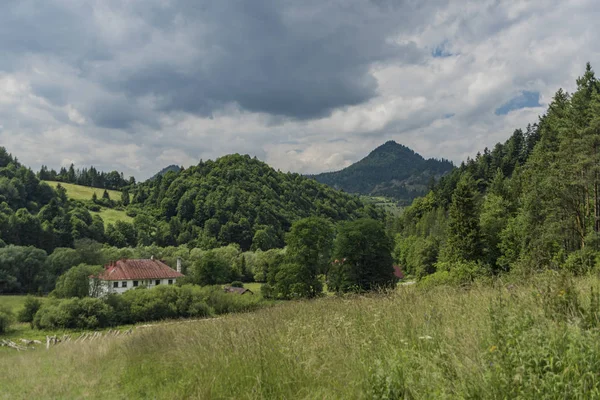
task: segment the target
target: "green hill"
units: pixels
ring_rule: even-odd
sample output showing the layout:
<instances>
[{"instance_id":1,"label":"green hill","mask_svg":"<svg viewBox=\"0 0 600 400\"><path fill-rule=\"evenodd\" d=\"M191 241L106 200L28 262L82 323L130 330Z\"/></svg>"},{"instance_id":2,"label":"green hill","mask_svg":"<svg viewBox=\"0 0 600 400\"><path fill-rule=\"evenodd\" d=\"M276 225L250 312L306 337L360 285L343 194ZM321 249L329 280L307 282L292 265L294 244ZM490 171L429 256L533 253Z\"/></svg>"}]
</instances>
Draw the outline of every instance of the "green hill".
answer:
<instances>
[{"instance_id":1,"label":"green hill","mask_svg":"<svg viewBox=\"0 0 600 400\"><path fill-rule=\"evenodd\" d=\"M427 191L432 179L438 179L453 169L452 163L446 160L426 159L407 147L393 141L389 141L374 150L366 157L354 164L340 171L324 173L312 176L317 181L347 192L373 196L391 197L398 200L403 205L409 204L414 198L424 195Z\"/></svg>"},{"instance_id":2,"label":"green hill","mask_svg":"<svg viewBox=\"0 0 600 400\"><path fill-rule=\"evenodd\" d=\"M296 174L279 172L262 162L247 155L234 154L200 163L176 174L169 173L138 185L132 189L132 206L141 209L155 217L158 221L154 239L158 244L167 245L200 241L201 247L211 243L224 245L237 242L243 249L256 248L266 249L283 246L283 236L295 219L311 216L323 216L335 221L353 219L364 215L378 216L380 212L373 206L368 207L357 197L333 189L312 179Z\"/></svg>"}]
</instances>

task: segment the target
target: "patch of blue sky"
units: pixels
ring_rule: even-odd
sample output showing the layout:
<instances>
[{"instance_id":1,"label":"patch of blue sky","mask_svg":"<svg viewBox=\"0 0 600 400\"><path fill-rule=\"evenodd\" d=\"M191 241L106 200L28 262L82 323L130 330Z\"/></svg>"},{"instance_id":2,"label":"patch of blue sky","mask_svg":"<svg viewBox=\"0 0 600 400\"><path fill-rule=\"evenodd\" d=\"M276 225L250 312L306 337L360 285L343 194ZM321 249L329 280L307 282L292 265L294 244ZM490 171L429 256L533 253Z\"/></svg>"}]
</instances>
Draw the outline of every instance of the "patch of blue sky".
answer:
<instances>
[{"instance_id":1,"label":"patch of blue sky","mask_svg":"<svg viewBox=\"0 0 600 400\"><path fill-rule=\"evenodd\" d=\"M495 110L495 115L506 115L510 112L516 110L527 108L539 107L540 105L539 101L540 93L536 91L521 91L519 95L511 99L507 102L502 105Z\"/></svg>"}]
</instances>

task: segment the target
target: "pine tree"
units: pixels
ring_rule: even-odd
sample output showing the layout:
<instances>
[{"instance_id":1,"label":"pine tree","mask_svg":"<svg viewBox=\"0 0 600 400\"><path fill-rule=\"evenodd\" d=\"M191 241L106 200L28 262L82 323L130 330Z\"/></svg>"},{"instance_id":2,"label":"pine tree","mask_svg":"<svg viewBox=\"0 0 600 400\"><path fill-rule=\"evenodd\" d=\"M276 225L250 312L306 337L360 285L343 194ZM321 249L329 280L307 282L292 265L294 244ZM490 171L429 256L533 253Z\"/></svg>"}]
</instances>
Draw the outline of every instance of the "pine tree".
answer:
<instances>
[{"instance_id":1,"label":"pine tree","mask_svg":"<svg viewBox=\"0 0 600 400\"><path fill-rule=\"evenodd\" d=\"M129 205L130 201L130 197L129 193L127 189L123 189L121 195L121 200L123 205L125 206Z\"/></svg>"},{"instance_id":2,"label":"pine tree","mask_svg":"<svg viewBox=\"0 0 600 400\"><path fill-rule=\"evenodd\" d=\"M472 176L468 173L464 173L461 177L455 190L452 196L452 202L449 209L448 236L444 251L445 261L477 261L481 259L483 254L482 236L479 224L479 213L477 185Z\"/></svg>"}]
</instances>

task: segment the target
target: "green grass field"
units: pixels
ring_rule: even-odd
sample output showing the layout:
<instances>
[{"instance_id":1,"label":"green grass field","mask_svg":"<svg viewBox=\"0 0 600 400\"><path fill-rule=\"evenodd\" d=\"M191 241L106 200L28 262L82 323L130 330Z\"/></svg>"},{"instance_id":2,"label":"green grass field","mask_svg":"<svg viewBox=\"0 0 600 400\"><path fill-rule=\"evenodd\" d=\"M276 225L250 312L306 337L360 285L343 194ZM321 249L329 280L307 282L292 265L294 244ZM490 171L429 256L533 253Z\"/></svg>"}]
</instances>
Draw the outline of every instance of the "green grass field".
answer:
<instances>
[{"instance_id":1,"label":"green grass field","mask_svg":"<svg viewBox=\"0 0 600 400\"><path fill-rule=\"evenodd\" d=\"M44 181L54 188L59 184L65 188L69 198L76 200L91 200L93 193L95 193L99 199L103 196L104 189L95 188L60 182ZM110 223L114 224L116 221L132 222L133 218L126 215L125 211L102 207L99 212L91 212L92 215L96 214L100 216L106 225ZM108 190L110 198L114 200L121 200L121 192L112 190Z\"/></svg>"},{"instance_id":2,"label":"green grass field","mask_svg":"<svg viewBox=\"0 0 600 400\"><path fill-rule=\"evenodd\" d=\"M97 214L103 219L105 225L111 223L113 224L118 221L122 221L131 223L134 218L127 216L125 211L118 210L106 208L102 208L100 212L90 212L92 215Z\"/></svg>"},{"instance_id":3,"label":"green grass field","mask_svg":"<svg viewBox=\"0 0 600 400\"><path fill-rule=\"evenodd\" d=\"M598 398L600 394L600 331L581 312L590 306L590 287L600 287L598 277L580 278L573 287L557 285L554 278L544 280L462 288L440 287L425 291L414 286L402 286L394 294L347 297L327 297L311 301L288 302L254 312L198 321L166 324L135 330L131 336L86 343L62 344L48 350L4 353L0 358L0 398L14 399L45 398L177 399L182 398L213 399L430 399L453 398L491 399L499 398Z\"/></svg>"},{"instance_id":4,"label":"green grass field","mask_svg":"<svg viewBox=\"0 0 600 400\"><path fill-rule=\"evenodd\" d=\"M55 189L59 184L66 189L67 196L75 200L91 200L93 193L95 192L98 198L102 198L103 193L104 189L95 188L73 184L66 183L60 182L48 181L44 181ZM113 190L108 190L109 195L112 200L121 200L121 192Z\"/></svg>"},{"instance_id":5,"label":"green grass field","mask_svg":"<svg viewBox=\"0 0 600 400\"><path fill-rule=\"evenodd\" d=\"M14 313L17 313L23 306L26 296L22 295L0 295L0 306L6 307Z\"/></svg>"}]
</instances>

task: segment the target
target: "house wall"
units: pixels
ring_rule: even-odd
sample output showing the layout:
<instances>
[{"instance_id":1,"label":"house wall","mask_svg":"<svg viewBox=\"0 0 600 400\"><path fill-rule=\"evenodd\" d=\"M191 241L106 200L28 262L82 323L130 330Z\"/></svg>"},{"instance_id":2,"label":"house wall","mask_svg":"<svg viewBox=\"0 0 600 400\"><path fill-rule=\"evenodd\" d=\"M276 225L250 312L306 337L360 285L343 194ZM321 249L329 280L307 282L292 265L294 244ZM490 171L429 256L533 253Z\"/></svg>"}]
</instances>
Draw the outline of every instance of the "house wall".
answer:
<instances>
[{"instance_id":1,"label":"house wall","mask_svg":"<svg viewBox=\"0 0 600 400\"><path fill-rule=\"evenodd\" d=\"M121 281L101 281L98 290L98 298L112 293L116 293L120 294L132 289L137 288L134 285L134 280L119 280ZM162 279L142 280L138 280L138 287L144 286L148 288L151 288L162 285L169 285L169 280L173 282L170 284L175 284L177 278L169 278L171 279ZM90 278L90 288L94 288L94 280ZM114 282L116 282L118 287L114 287ZM126 287L123 287L123 282L126 282ZM157 286L156 281L160 282Z\"/></svg>"}]
</instances>

